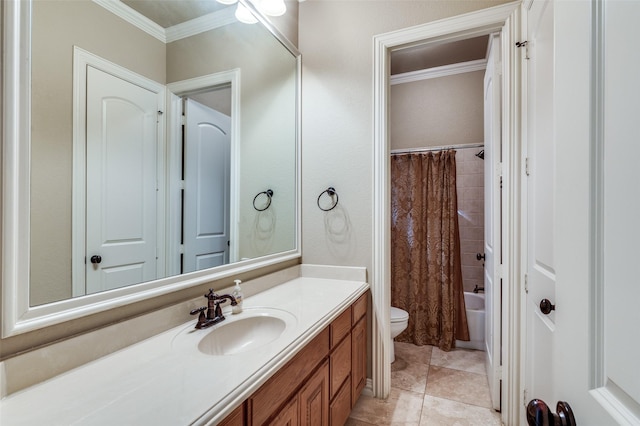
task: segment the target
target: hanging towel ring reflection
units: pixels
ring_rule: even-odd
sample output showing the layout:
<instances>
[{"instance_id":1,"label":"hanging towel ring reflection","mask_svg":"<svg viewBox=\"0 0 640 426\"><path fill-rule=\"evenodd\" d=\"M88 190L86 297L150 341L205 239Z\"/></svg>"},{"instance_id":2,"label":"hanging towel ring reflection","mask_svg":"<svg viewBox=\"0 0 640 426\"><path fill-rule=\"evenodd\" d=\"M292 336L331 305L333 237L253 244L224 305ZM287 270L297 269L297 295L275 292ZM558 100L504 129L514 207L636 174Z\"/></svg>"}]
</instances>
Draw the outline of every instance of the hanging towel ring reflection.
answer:
<instances>
[{"instance_id":1,"label":"hanging towel ring reflection","mask_svg":"<svg viewBox=\"0 0 640 426\"><path fill-rule=\"evenodd\" d=\"M318 196L317 200L317 204L319 208L323 211L329 211L334 209L338 204L339 198L337 193L333 187L329 187ZM334 200L332 206L326 209L320 206L320 199L325 192L329 197L333 197L335 194L335 202Z\"/></svg>"},{"instance_id":2,"label":"hanging towel ring reflection","mask_svg":"<svg viewBox=\"0 0 640 426\"><path fill-rule=\"evenodd\" d=\"M274 193L271 189L258 193L254 198L253 201L253 206L255 210L260 211L264 211L269 208L272 200L272 197ZM260 208L256 207L256 201L258 197L263 194L267 195L268 200L266 205L264 208Z\"/></svg>"}]
</instances>

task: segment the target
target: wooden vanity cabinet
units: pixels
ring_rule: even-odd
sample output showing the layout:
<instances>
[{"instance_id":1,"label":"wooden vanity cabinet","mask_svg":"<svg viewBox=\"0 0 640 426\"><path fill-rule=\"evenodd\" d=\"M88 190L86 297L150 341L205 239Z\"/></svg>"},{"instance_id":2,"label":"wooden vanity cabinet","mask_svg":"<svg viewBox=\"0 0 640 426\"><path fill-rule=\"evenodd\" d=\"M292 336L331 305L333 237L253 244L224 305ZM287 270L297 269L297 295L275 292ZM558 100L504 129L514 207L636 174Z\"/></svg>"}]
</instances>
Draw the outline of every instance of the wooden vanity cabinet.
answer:
<instances>
[{"instance_id":1,"label":"wooden vanity cabinet","mask_svg":"<svg viewBox=\"0 0 640 426\"><path fill-rule=\"evenodd\" d=\"M366 383L366 320L367 298L365 293L339 316L239 407L219 424L225 426L260 426L264 425L283 426L311 425L316 426L343 426L347 420L352 409Z\"/></svg>"}]
</instances>

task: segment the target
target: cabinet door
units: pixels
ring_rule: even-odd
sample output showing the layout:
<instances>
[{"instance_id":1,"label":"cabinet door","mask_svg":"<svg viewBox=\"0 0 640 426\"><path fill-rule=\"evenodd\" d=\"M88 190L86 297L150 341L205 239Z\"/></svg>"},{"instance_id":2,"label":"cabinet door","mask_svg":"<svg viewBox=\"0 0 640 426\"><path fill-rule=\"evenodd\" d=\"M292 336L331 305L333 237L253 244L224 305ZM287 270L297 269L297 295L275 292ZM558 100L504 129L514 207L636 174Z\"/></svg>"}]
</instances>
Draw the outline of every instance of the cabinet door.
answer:
<instances>
[{"instance_id":1,"label":"cabinet door","mask_svg":"<svg viewBox=\"0 0 640 426\"><path fill-rule=\"evenodd\" d=\"M330 408L330 426L344 426L349 417L351 410L351 380L347 379L331 403Z\"/></svg>"},{"instance_id":2,"label":"cabinet door","mask_svg":"<svg viewBox=\"0 0 640 426\"><path fill-rule=\"evenodd\" d=\"M271 426L299 426L298 415L298 399L295 395L290 402L286 405L273 421L268 424Z\"/></svg>"},{"instance_id":3,"label":"cabinet door","mask_svg":"<svg viewBox=\"0 0 640 426\"><path fill-rule=\"evenodd\" d=\"M352 355L351 342L350 336L346 337L330 355L330 375L331 379L330 386L330 397L333 399L344 382L350 374L352 366L351 355Z\"/></svg>"},{"instance_id":4,"label":"cabinet door","mask_svg":"<svg viewBox=\"0 0 640 426\"><path fill-rule=\"evenodd\" d=\"M329 370L328 363L326 360L313 376L307 382L303 387L298 394L300 413L299 419L300 425L309 426L329 426Z\"/></svg>"},{"instance_id":5,"label":"cabinet door","mask_svg":"<svg viewBox=\"0 0 640 426\"><path fill-rule=\"evenodd\" d=\"M354 406L366 384L366 369L367 365L366 352L366 318L362 318L354 327L352 331L352 382L351 403Z\"/></svg>"}]
</instances>

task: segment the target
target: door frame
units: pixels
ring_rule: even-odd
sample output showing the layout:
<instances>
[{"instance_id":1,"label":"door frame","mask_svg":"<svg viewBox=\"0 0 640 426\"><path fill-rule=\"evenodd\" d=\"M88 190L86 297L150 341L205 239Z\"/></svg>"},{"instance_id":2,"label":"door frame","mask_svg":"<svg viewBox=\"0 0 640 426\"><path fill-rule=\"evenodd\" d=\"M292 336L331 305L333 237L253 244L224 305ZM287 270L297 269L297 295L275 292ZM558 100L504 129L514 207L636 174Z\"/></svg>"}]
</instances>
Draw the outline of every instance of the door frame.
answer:
<instances>
[{"instance_id":1,"label":"door frame","mask_svg":"<svg viewBox=\"0 0 640 426\"><path fill-rule=\"evenodd\" d=\"M238 68L229 70L167 84L167 152L170 160L167 164L168 185L167 196L168 203L166 231L168 236L166 245L167 267L167 276L180 274L179 267L171 256L181 253L180 243L181 199L182 181L181 177L182 157L181 143L182 139L182 96L217 86L230 84L231 88L230 161L230 241L238 241L240 215L239 211L240 167L240 116L241 70ZM229 263L239 261L239 249L238 244L232 244L229 253Z\"/></svg>"},{"instance_id":2,"label":"door frame","mask_svg":"<svg viewBox=\"0 0 640 426\"><path fill-rule=\"evenodd\" d=\"M163 247L165 242L164 214L165 210L163 206L165 183L164 185L165 152L164 148L165 128L164 114L165 104L165 86L114 63L78 47L74 45L73 60L73 108L72 112L73 124L73 166L72 189L72 297L82 296L86 294L86 278L85 274L86 262L86 125L87 67L92 67L150 91L156 94L158 104L157 129L157 173L157 214L156 219L157 247ZM160 250L157 250L156 276L164 276L166 258Z\"/></svg>"},{"instance_id":3,"label":"door frame","mask_svg":"<svg viewBox=\"0 0 640 426\"><path fill-rule=\"evenodd\" d=\"M502 356L503 362L502 419L505 424L517 424L521 407L521 336L524 331L521 324L521 249L522 229L520 223L520 199L522 163L521 144L520 86L521 82L520 62L515 42L521 38L521 6L519 1L374 36L374 88L373 221L373 253L370 283L372 298L372 394L379 398L388 398L390 391L391 374L389 346L390 338L390 175L389 107L390 51L409 45L459 40L495 32L501 32L502 68L502 81L503 189L504 193L502 234L503 242L503 305Z\"/></svg>"}]
</instances>

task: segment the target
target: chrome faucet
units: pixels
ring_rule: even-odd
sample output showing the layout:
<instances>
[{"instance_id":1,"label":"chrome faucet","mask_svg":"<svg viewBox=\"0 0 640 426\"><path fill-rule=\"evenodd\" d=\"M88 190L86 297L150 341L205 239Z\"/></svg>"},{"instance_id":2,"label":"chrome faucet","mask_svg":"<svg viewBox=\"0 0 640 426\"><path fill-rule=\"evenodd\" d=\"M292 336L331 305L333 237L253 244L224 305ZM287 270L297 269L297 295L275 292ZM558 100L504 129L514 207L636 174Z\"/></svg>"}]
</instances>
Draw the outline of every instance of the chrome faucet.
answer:
<instances>
[{"instance_id":1,"label":"chrome faucet","mask_svg":"<svg viewBox=\"0 0 640 426\"><path fill-rule=\"evenodd\" d=\"M189 312L193 315L199 314L198 320L194 328L201 329L206 328L225 320L220 304L227 300L231 301L231 306L236 306L237 302L233 296L228 294L223 295L219 295L209 288L209 292L203 296L208 299L208 306L195 309ZM205 316L204 311L207 311Z\"/></svg>"}]
</instances>

